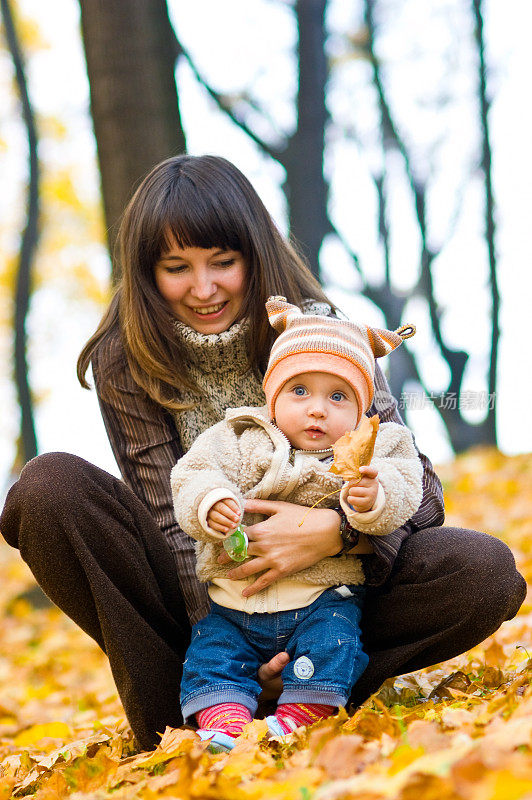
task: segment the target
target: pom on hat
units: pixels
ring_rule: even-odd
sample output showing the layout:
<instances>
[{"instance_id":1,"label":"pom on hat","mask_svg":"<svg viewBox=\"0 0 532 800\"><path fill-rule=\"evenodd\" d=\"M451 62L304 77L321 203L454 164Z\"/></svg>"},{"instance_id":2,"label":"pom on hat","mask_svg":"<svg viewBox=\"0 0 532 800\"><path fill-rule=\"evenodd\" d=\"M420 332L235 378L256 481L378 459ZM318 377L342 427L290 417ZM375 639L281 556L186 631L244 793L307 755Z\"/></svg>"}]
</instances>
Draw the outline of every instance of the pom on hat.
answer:
<instances>
[{"instance_id":1,"label":"pom on hat","mask_svg":"<svg viewBox=\"0 0 532 800\"><path fill-rule=\"evenodd\" d=\"M326 372L342 378L353 388L358 404L357 426L362 415L371 405L374 391L373 386L375 367L375 359L391 352L401 344L403 340L415 334L415 328L411 325L403 326L394 332L357 324L332 317L303 314L299 308L287 302L286 298L277 296L268 298L266 308L270 323L280 334L273 344L263 384L270 416L274 417L275 401L284 384L297 374L308 372Z\"/></svg>"}]
</instances>

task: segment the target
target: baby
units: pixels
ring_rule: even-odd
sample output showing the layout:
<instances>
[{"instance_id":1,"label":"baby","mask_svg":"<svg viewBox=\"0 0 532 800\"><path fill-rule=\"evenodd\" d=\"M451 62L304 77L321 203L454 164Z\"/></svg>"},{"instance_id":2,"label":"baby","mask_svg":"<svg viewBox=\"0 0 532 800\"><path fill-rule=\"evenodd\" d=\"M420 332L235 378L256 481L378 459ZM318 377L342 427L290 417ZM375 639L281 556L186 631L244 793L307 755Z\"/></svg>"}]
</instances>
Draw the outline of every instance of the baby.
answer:
<instances>
[{"instance_id":1,"label":"baby","mask_svg":"<svg viewBox=\"0 0 532 800\"><path fill-rule=\"evenodd\" d=\"M364 575L359 557L343 551L279 581L247 598L241 592L254 578L233 581L225 576L230 568L217 562L224 538L242 522L250 525L259 520L244 512L245 498L278 499L309 507L321 499L323 506L338 507L338 496L351 528L372 535L385 535L405 523L416 511L422 499L422 466L408 428L394 423L383 423L378 430L372 464L361 468L362 480L344 484L341 478L328 470L332 462L332 445L345 433L357 427L372 401L375 358L393 351L407 336L404 329L394 332L361 326L334 318L306 315L282 298L274 297L265 304L271 325L280 333L273 346L263 384L268 407L228 409L224 420L205 431L172 470L171 480L176 518L184 531L196 539L198 579L208 582L212 605L210 613L194 626L180 686L183 719L198 722L198 734L217 750L229 750L255 712L260 688L257 677L258 666L285 649L291 658L282 673L283 689L275 716L266 718L271 732L279 736L328 716L346 703L355 684L369 661L361 646L360 628Z\"/></svg>"}]
</instances>

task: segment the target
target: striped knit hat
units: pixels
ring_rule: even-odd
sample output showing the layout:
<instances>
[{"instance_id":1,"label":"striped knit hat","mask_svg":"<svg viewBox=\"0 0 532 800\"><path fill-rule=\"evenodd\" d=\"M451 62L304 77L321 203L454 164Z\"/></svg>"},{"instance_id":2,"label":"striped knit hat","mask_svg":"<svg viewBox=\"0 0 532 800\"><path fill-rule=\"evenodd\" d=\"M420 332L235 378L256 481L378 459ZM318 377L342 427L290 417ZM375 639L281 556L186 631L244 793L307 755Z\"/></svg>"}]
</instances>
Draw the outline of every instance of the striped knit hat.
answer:
<instances>
[{"instance_id":1,"label":"striped knit hat","mask_svg":"<svg viewBox=\"0 0 532 800\"><path fill-rule=\"evenodd\" d=\"M304 314L295 306L287 302L284 297L270 297L265 304L270 323L280 334L273 344L263 383L270 417L274 418L275 401L284 384L294 376L307 372L326 372L344 379L354 390L358 404L357 426L362 415L370 407L374 392L375 358L388 354L400 345L404 339L409 338L415 334L415 326L406 325L393 332L361 325L331 317Z\"/></svg>"}]
</instances>

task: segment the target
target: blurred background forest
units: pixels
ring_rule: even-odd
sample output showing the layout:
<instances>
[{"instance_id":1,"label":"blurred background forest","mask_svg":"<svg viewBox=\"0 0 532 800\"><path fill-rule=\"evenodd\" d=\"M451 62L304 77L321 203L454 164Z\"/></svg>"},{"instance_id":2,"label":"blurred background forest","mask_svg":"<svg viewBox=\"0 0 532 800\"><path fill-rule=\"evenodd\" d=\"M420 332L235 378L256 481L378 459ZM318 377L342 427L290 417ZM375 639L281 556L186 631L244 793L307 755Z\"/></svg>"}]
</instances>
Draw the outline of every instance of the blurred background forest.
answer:
<instances>
[{"instance_id":1,"label":"blurred background forest","mask_svg":"<svg viewBox=\"0 0 532 800\"><path fill-rule=\"evenodd\" d=\"M97 323L118 273L109 256L121 211L141 177L160 159L181 152L221 154L234 162L249 176L282 230L294 236L331 297L349 317L390 328L413 321L419 333L388 366L392 389L421 449L437 462L477 444L497 445L508 454L532 450L532 426L515 424L515 406L526 406L532 390L526 334L532 285L527 242L532 206L532 120L529 85L532 61L529 39L532 8L526 0L322 0L166 0L50 0L1 0L0 73L0 407L0 487L4 488L23 463L37 451L68 450L116 473L94 397L75 383L75 358Z\"/></svg>"}]
</instances>

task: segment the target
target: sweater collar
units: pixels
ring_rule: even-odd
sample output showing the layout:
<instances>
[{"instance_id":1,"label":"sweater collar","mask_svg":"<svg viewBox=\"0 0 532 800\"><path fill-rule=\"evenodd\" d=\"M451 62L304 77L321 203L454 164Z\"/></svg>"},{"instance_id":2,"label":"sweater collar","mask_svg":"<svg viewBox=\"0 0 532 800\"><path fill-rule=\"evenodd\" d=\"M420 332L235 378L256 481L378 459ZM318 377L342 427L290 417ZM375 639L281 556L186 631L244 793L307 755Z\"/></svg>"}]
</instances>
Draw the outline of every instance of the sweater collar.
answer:
<instances>
[{"instance_id":1,"label":"sweater collar","mask_svg":"<svg viewBox=\"0 0 532 800\"><path fill-rule=\"evenodd\" d=\"M249 321L245 319L233 324L229 329L218 334L202 334L178 320L174 324L176 333L185 349L187 360L194 369L204 373L220 372L243 371L250 366L247 344L249 325Z\"/></svg>"}]
</instances>

